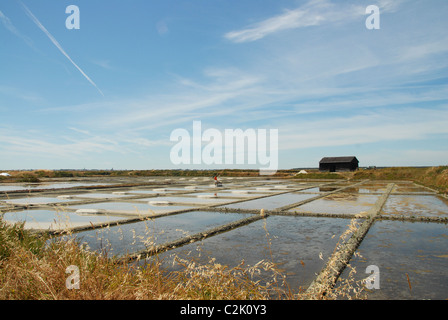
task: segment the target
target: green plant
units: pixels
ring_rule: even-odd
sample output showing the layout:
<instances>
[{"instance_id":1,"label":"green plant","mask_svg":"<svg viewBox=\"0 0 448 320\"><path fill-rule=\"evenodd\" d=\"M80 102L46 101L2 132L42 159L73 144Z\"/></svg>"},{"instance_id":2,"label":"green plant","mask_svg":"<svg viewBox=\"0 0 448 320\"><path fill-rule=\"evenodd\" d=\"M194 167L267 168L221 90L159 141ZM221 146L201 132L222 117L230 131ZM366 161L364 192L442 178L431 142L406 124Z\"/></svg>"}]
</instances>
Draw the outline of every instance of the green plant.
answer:
<instances>
[{"instance_id":1,"label":"green plant","mask_svg":"<svg viewBox=\"0 0 448 320\"><path fill-rule=\"evenodd\" d=\"M13 225L10 225L3 221L3 219L0 219L0 261L6 259L10 256L13 251L19 247L24 248L34 254L39 254L44 246L46 238L41 236L32 235L24 229L24 223L17 223Z\"/></svg>"},{"instance_id":2,"label":"green plant","mask_svg":"<svg viewBox=\"0 0 448 320\"><path fill-rule=\"evenodd\" d=\"M71 172L63 171L55 171L54 174L55 177L72 177L75 175Z\"/></svg>"},{"instance_id":3,"label":"green plant","mask_svg":"<svg viewBox=\"0 0 448 320\"><path fill-rule=\"evenodd\" d=\"M35 174L31 173L24 173L19 176L18 175L17 181L20 182L37 183L41 182L40 181L38 177Z\"/></svg>"}]
</instances>

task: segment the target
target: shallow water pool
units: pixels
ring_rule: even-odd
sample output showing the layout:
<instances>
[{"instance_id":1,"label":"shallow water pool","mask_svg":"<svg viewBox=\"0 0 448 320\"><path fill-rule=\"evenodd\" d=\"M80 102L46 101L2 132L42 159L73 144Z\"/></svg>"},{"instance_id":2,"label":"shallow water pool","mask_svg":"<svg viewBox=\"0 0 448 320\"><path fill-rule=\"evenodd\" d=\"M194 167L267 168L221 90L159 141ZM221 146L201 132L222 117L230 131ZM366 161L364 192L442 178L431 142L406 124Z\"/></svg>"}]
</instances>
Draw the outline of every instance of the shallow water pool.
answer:
<instances>
[{"instance_id":1,"label":"shallow water pool","mask_svg":"<svg viewBox=\"0 0 448 320\"><path fill-rule=\"evenodd\" d=\"M392 299L396 300L405 299L448 299L448 225L435 223L418 223L395 221L377 221L372 227L358 249L362 257L356 257L349 263L358 270L355 279L360 280L369 276L366 272L367 265L376 265L379 269L379 289L367 290L369 299ZM343 271L342 278L347 278L347 272Z\"/></svg>"},{"instance_id":2,"label":"shallow water pool","mask_svg":"<svg viewBox=\"0 0 448 320\"><path fill-rule=\"evenodd\" d=\"M72 209L101 209L106 210L110 212L120 212L139 215L145 215L147 214L163 212L191 208L187 206L167 205L151 205L147 203L121 202L110 202L104 202L98 203L86 204L74 205L67 208Z\"/></svg>"},{"instance_id":3,"label":"shallow water pool","mask_svg":"<svg viewBox=\"0 0 448 320\"><path fill-rule=\"evenodd\" d=\"M193 196L180 197L176 197L172 196L148 198L138 199L138 201L167 201L175 203L181 203L202 204L207 204L220 203L232 201L232 199L221 199L217 197L215 198L199 197L195 196L191 195Z\"/></svg>"},{"instance_id":4,"label":"shallow water pool","mask_svg":"<svg viewBox=\"0 0 448 320\"><path fill-rule=\"evenodd\" d=\"M73 201L73 199L56 198L48 197L28 197L26 198L22 198L9 200L5 200L6 203L13 204L23 205L38 204L60 203Z\"/></svg>"},{"instance_id":5,"label":"shallow water pool","mask_svg":"<svg viewBox=\"0 0 448 320\"><path fill-rule=\"evenodd\" d=\"M80 198L88 198L105 199L109 199L128 197L133 195L131 195L117 192L115 193L88 193L73 195L73 197Z\"/></svg>"},{"instance_id":6,"label":"shallow water pool","mask_svg":"<svg viewBox=\"0 0 448 320\"><path fill-rule=\"evenodd\" d=\"M229 208L254 209L262 209L271 210L290 204L302 201L316 196L312 194L288 193L284 194L266 197L258 199L241 202L222 206L222 207Z\"/></svg>"},{"instance_id":7,"label":"shallow water pool","mask_svg":"<svg viewBox=\"0 0 448 320\"><path fill-rule=\"evenodd\" d=\"M25 210L21 211L8 212L3 215L4 220L10 223L25 222L24 228L29 229L33 229L58 230L75 227L99 223L103 223L121 220L121 218L113 217L105 215L80 215L74 212L49 210Z\"/></svg>"},{"instance_id":8,"label":"shallow water pool","mask_svg":"<svg viewBox=\"0 0 448 320\"><path fill-rule=\"evenodd\" d=\"M118 256L128 253L142 250L153 245L158 245L184 237L208 229L251 216L247 214L194 211L171 216L162 217L141 222L82 232L75 235L85 243L93 250L99 250L105 246L114 254Z\"/></svg>"},{"instance_id":9,"label":"shallow water pool","mask_svg":"<svg viewBox=\"0 0 448 320\"><path fill-rule=\"evenodd\" d=\"M383 209L384 215L391 215L420 216L430 217L431 216L448 216L448 200L440 196L424 195L390 195Z\"/></svg>"},{"instance_id":10,"label":"shallow water pool","mask_svg":"<svg viewBox=\"0 0 448 320\"><path fill-rule=\"evenodd\" d=\"M319 273L326 261L333 251L340 236L347 228L349 221L345 219L305 217L277 216L270 216L266 219L260 220L250 224L206 239L202 241L184 246L159 255L158 258L166 262L166 267L173 271L177 268L172 266L173 253L184 259L193 259L198 262L205 263L212 258L216 259L215 263L226 265L232 268L237 266L244 260L244 266L253 266L261 260L267 260L275 263L280 271L286 276L286 280L293 290L297 290L301 286L305 288L315 279L315 273ZM262 276L269 276L269 272L264 272Z\"/></svg>"},{"instance_id":11,"label":"shallow water pool","mask_svg":"<svg viewBox=\"0 0 448 320\"><path fill-rule=\"evenodd\" d=\"M367 211L372 208L372 207L378 199L379 195L359 195L347 193L336 193L320 199L318 199L295 208L291 209L291 211L295 211L311 213L331 213L352 215Z\"/></svg>"}]
</instances>

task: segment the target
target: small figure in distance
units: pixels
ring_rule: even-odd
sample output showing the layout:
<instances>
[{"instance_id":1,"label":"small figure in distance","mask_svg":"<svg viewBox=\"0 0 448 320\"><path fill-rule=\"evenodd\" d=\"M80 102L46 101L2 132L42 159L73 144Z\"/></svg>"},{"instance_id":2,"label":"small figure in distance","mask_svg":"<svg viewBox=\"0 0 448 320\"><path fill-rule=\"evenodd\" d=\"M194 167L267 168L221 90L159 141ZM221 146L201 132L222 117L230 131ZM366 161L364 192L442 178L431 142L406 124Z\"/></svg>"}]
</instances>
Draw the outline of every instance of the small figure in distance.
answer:
<instances>
[{"instance_id":1,"label":"small figure in distance","mask_svg":"<svg viewBox=\"0 0 448 320\"><path fill-rule=\"evenodd\" d=\"M221 187L222 185L221 181L218 180L218 175L214 175L214 179L215 187Z\"/></svg>"}]
</instances>

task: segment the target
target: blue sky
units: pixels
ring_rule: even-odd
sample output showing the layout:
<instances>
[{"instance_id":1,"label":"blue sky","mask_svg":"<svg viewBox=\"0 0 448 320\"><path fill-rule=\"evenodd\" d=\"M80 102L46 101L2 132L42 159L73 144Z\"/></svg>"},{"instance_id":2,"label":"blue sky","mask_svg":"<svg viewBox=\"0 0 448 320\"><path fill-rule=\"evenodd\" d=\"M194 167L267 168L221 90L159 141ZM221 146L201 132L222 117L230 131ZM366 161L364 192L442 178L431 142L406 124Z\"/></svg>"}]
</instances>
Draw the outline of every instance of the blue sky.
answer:
<instances>
[{"instance_id":1,"label":"blue sky","mask_svg":"<svg viewBox=\"0 0 448 320\"><path fill-rule=\"evenodd\" d=\"M448 32L448 2L443 0L315 0L153 0L105 1L70 0L2 0L0 4L0 169L111 169L143 169L178 168L170 160L170 150L176 144L169 139L174 129L183 128L191 132L193 121L201 121L203 128L230 129L278 129L278 168L315 167L323 156L356 155L362 166L416 166L448 164ZM380 10L380 30L366 28L366 8L375 4ZM69 15L65 11L68 5L77 5L80 11L80 29L67 29L65 22ZM213 168L238 167L229 165L181 166L181 168Z\"/></svg>"}]
</instances>

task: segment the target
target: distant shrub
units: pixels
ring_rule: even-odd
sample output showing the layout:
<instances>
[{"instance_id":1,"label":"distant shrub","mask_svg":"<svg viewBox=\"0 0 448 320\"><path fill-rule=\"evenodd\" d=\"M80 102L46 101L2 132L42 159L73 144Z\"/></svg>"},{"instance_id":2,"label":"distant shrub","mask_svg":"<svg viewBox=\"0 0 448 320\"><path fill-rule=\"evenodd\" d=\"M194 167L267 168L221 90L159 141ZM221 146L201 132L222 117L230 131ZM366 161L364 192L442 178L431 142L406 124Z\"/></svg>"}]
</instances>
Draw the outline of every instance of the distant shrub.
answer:
<instances>
[{"instance_id":1,"label":"distant shrub","mask_svg":"<svg viewBox=\"0 0 448 320\"><path fill-rule=\"evenodd\" d=\"M54 173L54 177L72 177L74 176L72 172L64 171L55 171Z\"/></svg>"},{"instance_id":2,"label":"distant shrub","mask_svg":"<svg viewBox=\"0 0 448 320\"><path fill-rule=\"evenodd\" d=\"M107 176L111 175L111 173L110 171L102 170L93 170L91 171L87 171L83 172L82 176Z\"/></svg>"},{"instance_id":3,"label":"distant shrub","mask_svg":"<svg viewBox=\"0 0 448 320\"><path fill-rule=\"evenodd\" d=\"M53 177L53 173L52 171L44 170L36 170L38 171L34 171L34 174L38 176L38 178L49 178Z\"/></svg>"},{"instance_id":4,"label":"distant shrub","mask_svg":"<svg viewBox=\"0 0 448 320\"><path fill-rule=\"evenodd\" d=\"M35 174L31 173L24 173L20 175L17 180L19 182L37 183L41 182L40 181L39 179Z\"/></svg>"}]
</instances>

